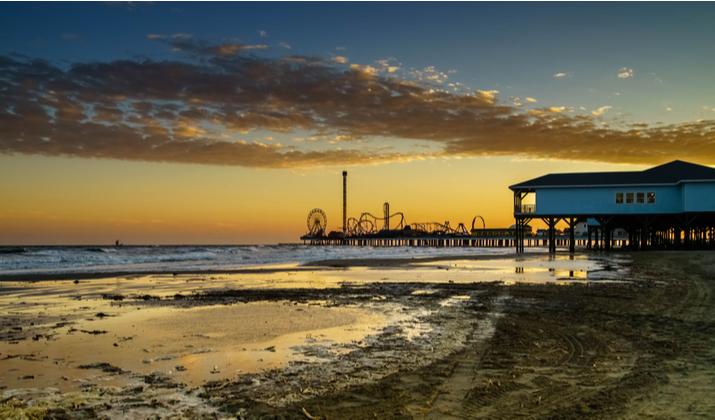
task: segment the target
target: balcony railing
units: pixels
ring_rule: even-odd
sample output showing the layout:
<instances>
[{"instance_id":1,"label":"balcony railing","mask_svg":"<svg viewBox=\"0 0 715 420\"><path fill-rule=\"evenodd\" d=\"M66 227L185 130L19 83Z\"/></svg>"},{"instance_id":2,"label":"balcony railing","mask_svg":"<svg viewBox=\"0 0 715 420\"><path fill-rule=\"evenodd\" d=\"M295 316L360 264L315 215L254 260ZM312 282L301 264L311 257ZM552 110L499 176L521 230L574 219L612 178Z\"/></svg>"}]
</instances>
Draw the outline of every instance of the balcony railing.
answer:
<instances>
[{"instance_id":1,"label":"balcony railing","mask_svg":"<svg viewBox=\"0 0 715 420\"><path fill-rule=\"evenodd\" d=\"M523 204L520 206L515 206L515 213L518 214L530 214L535 213L536 209L536 205L534 204Z\"/></svg>"}]
</instances>

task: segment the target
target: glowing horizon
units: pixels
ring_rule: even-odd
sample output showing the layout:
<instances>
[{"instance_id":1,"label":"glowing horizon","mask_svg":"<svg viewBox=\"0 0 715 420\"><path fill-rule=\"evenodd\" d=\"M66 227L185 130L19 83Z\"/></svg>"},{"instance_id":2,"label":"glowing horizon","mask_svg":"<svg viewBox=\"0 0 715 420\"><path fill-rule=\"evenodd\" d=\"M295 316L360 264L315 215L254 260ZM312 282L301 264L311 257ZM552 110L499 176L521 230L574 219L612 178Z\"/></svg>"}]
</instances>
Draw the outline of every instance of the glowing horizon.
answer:
<instances>
[{"instance_id":1,"label":"glowing horizon","mask_svg":"<svg viewBox=\"0 0 715 420\"><path fill-rule=\"evenodd\" d=\"M45 169L42 177L24 174L34 184L32 189L2 190L9 203L0 210L2 244L111 245L118 239L125 244L244 244L295 243L307 231L306 220L309 210L318 206L327 213L329 230L341 230L342 167L292 171L260 170L260 184L252 185L245 180L255 176L252 170L203 165L155 164L116 161L37 157L15 158L0 157L0 173L24 173L22 168L12 168L13 164L28 166L40 165ZM383 202L390 202L392 210L404 212L406 223L449 220L454 227L461 222L469 226L475 215L483 216L488 227L507 227L513 224L511 192L507 186L553 169L557 172L597 170L639 170L640 166L527 160L515 161L511 158L483 158L447 161L433 160L410 164L391 164L363 167L348 167L348 216L358 217L364 210L380 216ZM416 179L424 171L435 175L414 184L404 181ZM84 173L99 173L99 167L104 174L87 184ZM181 178L157 179L151 176L168 172ZM115 194L106 195L101 192L109 187ZM63 183L64 189L56 189L57 182ZM505 166L513 173L504 173Z\"/></svg>"}]
</instances>

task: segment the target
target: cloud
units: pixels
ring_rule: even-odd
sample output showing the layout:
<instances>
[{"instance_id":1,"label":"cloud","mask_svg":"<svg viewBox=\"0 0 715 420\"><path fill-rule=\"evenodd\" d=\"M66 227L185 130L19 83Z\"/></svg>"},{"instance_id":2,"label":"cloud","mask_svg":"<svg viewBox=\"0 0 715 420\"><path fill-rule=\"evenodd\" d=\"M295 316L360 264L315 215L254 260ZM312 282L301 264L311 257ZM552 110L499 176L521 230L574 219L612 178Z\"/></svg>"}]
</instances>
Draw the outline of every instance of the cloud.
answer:
<instances>
[{"instance_id":1,"label":"cloud","mask_svg":"<svg viewBox=\"0 0 715 420\"><path fill-rule=\"evenodd\" d=\"M429 66L419 70L415 69L410 72L411 76L418 81L423 82L434 84L442 84L448 81L449 77L448 73L439 70L433 66Z\"/></svg>"},{"instance_id":2,"label":"cloud","mask_svg":"<svg viewBox=\"0 0 715 420\"><path fill-rule=\"evenodd\" d=\"M537 103L538 101L538 100L532 97L527 97L525 98L526 102L533 103Z\"/></svg>"},{"instance_id":3,"label":"cloud","mask_svg":"<svg viewBox=\"0 0 715 420\"><path fill-rule=\"evenodd\" d=\"M171 46L174 51L181 52L198 56L212 57L219 56L230 56L244 53L254 50L264 50L270 47L265 44L246 44L234 42L216 44L212 44L202 40L196 40L191 34L179 33L170 35L156 34L151 34L147 35L147 39L164 42Z\"/></svg>"},{"instance_id":4,"label":"cloud","mask_svg":"<svg viewBox=\"0 0 715 420\"><path fill-rule=\"evenodd\" d=\"M259 30L258 33L261 38L267 38L269 35L267 31L265 30Z\"/></svg>"},{"instance_id":5,"label":"cloud","mask_svg":"<svg viewBox=\"0 0 715 420\"><path fill-rule=\"evenodd\" d=\"M558 72L553 75L553 78L558 79L562 79L568 77L568 73L564 72Z\"/></svg>"},{"instance_id":6,"label":"cloud","mask_svg":"<svg viewBox=\"0 0 715 420\"><path fill-rule=\"evenodd\" d=\"M497 96L500 92L497 90L477 90L477 95L483 100L487 103L492 104L496 103Z\"/></svg>"},{"instance_id":7,"label":"cloud","mask_svg":"<svg viewBox=\"0 0 715 420\"><path fill-rule=\"evenodd\" d=\"M332 59L335 63L342 64L347 64L349 60L348 59L347 57L339 55L337 55L332 58Z\"/></svg>"},{"instance_id":8,"label":"cloud","mask_svg":"<svg viewBox=\"0 0 715 420\"><path fill-rule=\"evenodd\" d=\"M625 67L618 69L617 77L620 79L628 79L634 77L634 70L630 68Z\"/></svg>"},{"instance_id":9,"label":"cloud","mask_svg":"<svg viewBox=\"0 0 715 420\"><path fill-rule=\"evenodd\" d=\"M172 61L133 59L104 62L81 62L59 66L42 60L0 56L0 154L26 154L280 168L382 163L418 159L481 156L508 156L632 163L656 163L676 157L715 164L715 120L665 125L630 124L604 125L596 115L575 112L562 105L527 110L498 101L497 90L453 92L430 77L423 79L379 72L379 66L344 67L327 58L300 56L262 57L242 49L227 55L219 46L181 35L175 39L189 42ZM299 133L302 138L315 137L315 141L295 141L283 146L262 139L280 133ZM157 38L173 48L174 36ZM251 140L251 133L260 133L260 140ZM428 74L441 74L435 68Z\"/></svg>"},{"instance_id":10,"label":"cloud","mask_svg":"<svg viewBox=\"0 0 715 420\"><path fill-rule=\"evenodd\" d=\"M375 67L368 65L354 64L350 64L350 68L358 74L369 77L375 76L378 72L378 71Z\"/></svg>"},{"instance_id":11,"label":"cloud","mask_svg":"<svg viewBox=\"0 0 715 420\"><path fill-rule=\"evenodd\" d=\"M395 60L390 58L384 59L376 60L376 64L382 71L390 74L395 73L401 68L401 64Z\"/></svg>"},{"instance_id":12,"label":"cloud","mask_svg":"<svg viewBox=\"0 0 715 420\"><path fill-rule=\"evenodd\" d=\"M595 116L600 116L604 114L611 109L612 109L612 106L602 106L594 110L590 113Z\"/></svg>"}]
</instances>

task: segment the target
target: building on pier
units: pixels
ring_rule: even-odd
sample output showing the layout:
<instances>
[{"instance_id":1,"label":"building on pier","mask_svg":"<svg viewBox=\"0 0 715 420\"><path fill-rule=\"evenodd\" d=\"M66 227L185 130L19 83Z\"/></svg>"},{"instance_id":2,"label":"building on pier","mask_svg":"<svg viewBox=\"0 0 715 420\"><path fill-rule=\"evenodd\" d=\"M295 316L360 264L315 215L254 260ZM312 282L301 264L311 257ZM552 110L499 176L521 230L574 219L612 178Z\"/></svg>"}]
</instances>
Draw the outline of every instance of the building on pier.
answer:
<instances>
[{"instance_id":1,"label":"building on pier","mask_svg":"<svg viewBox=\"0 0 715 420\"><path fill-rule=\"evenodd\" d=\"M515 244L517 252L523 252L525 236L518 227L527 225L533 220L541 220L547 225L549 252L556 252L556 224L563 220L569 226L569 250L574 252L576 226L585 222L587 230L587 247L610 249L615 246L634 248L707 248L715 246L715 168L677 160L642 171L574 173L549 174L510 186L514 196L514 215L517 227ZM613 234L619 230L625 233L621 240Z\"/></svg>"}]
</instances>

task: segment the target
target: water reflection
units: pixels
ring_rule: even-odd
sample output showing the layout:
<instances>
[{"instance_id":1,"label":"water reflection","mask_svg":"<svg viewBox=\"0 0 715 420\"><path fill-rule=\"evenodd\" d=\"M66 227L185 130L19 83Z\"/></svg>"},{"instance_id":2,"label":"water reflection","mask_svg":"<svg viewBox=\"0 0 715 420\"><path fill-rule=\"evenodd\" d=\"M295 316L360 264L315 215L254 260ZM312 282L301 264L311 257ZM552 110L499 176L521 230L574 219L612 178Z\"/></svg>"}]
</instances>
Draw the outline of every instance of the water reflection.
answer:
<instances>
[{"instance_id":1,"label":"water reflection","mask_svg":"<svg viewBox=\"0 0 715 420\"><path fill-rule=\"evenodd\" d=\"M19 388L30 386L49 386L64 390L74 390L89 382L124 381L130 378L99 368L84 369L79 367L101 364L127 372L145 375L152 373L169 376L175 380L195 387L209 380L231 378L238 374L282 367L292 361L311 360L300 350L306 346L331 348L335 346L360 340L384 326L389 321L384 314L357 307L329 307L313 304L301 304L278 301L182 308L161 306L144 308L127 305L119 306L99 301L94 309L101 307L105 316L86 314L54 329L51 337L13 342L0 341L0 363L3 373L0 386Z\"/></svg>"},{"instance_id":2,"label":"water reflection","mask_svg":"<svg viewBox=\"0 0 715 420\"><path fill-rule=\"evenodd\" d=\"M397 315L386 316L383 308L378 312L362 308L338 308L272 302L199 308L137 307L127 302L136 297L154 299L205 292L218 289L335 288L347 284L386 283L470 283L479 282L571 284L575 282L616 281L627 277L627 257L607 256L553 256L541 255L411 262L390 266L331 269L301 269L251 273L124 276L82 281L5 282L0 290L0 310L18 329L7 323L5 341L0 342L1 387L53 386L62 389L79 387L89 380L114 380L115 376L77 368L84 363L107 362L124 370L145 374L157 371L194 386L211 379L229 378L237 373L278 367L304 357L293 350L311 343L352 343L397 320ZM458 304L470 296L464 295L444 300L443 307ZM434 292L427 287L414 289L413 296L427 295ZM419 323L415 330L405 330L408 336L421 333ZM419 316L394 310L402 316ZM34 333L42 329L44 335Z\"/></svg>"},{"instance_id":3,"label":"water reflection","mask_svg":"<svg viewBox=\"0 0 715 420\"><path fill-rule=\"evenodd\" d=\"M550 277L560 280L574 279L585 280L592 278L591 273L595 272L599 272L602 270L576 270L572 269L564 270L558 270L551 266L547 271ZM514 273L518 275L526 275L539 272L539 268L526 268L523 266L515 266Z\"/></svg>"},{"instance_id":4,"label":"water reflection","mask_svg":"<svg viewBox=\"0 0 715 420\"><path fill-rule=\"evenodd\" d=\"M591 281L616 281L625 277L627 269L622 263L624 261L584 255L570 255L564 256L544 255L542 256L522 256L511 258L473 259L460 259L456 260L418 263L412 265L420 267L428 267L442 272L441 277L447 277L456 282L502 281L508 284L517 283L540 283L572 281L582 282ZM434 278L435 274L419 272L423 278Z\"/></svg>"}]
</instances>

